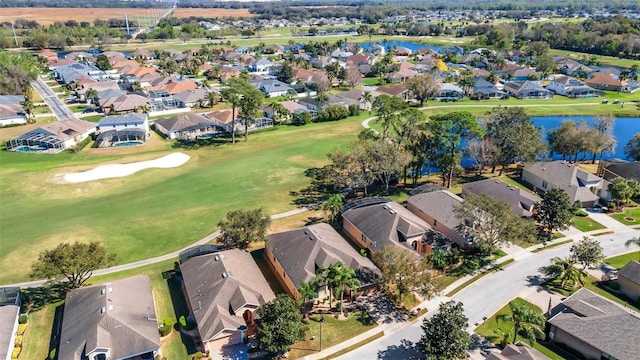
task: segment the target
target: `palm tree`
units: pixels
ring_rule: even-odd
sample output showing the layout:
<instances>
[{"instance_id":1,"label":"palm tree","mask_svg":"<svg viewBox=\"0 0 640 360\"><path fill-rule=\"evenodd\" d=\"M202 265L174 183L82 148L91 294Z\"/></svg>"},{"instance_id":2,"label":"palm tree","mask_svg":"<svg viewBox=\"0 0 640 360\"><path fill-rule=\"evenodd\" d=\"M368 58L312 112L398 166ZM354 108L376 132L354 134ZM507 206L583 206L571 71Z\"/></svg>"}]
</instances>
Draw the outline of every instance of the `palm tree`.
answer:
<instances>
[{"instance_id":1,"label":"palm tree","mask_svg":"<svg viewBox=\"0 0 640 360\"><path fill-rule=\"evenodd\" d=\"M513 327L513 338L511 343L515 343L518 334L529 340L530 344L536 340L536 338L540 338L544 336L544 332L543 330L545 322L544 316L539 312L520 302L513 301L508 304L512 313L501 317L504 319L512 321Z\"/></svg>"},{"instance_id":2,"label":"palm tree","mask_svg":"<svg viewBox=\"0 0 640 360\"><path fill-rule=\"evenodd\" d=\"M633 238L632 238L626 241L625 243L625 247L630 247L631 245L635 245L639 247L640 247L640 236L637 237ZM639 262L640 260L640 254L639 256Z\"/></svg>"},{"instance_id":3,"label":"palm tree","mask_svg":"<svg viewBox=\"0 0 640 360\"><path fill-rule=\"evenodd\" d=\"M338 263L331 264L328 269L328 273L327 282L332 286L336 296L337 296L337 292L340 292L340 315L343 316L343 304L345 288L349 289L350 291L360 286L360 281L356 277L355 270L342 264L344 263L336 262Z\"/></svg>"},{"instance_id":4,"label":"palm tree","mask_svg":"<svg viewBox=\"0 0 640 360\"><path fill-rule=\"evenodd\" d=\"M475 80L471 77L462 77L462 78L458 80L458 85L464 89L466 95L469 95L471 91L475 86Z\"/></svg>"},{"instance_id":5,"label":"palm tree","mask_svg":"<svg viewBox=\"0 0 640 360\"><path fill-rule=\"evenodd\" d=\"M91 88L86 92L85 96L88 103L89 101L93 102L95 104L97 104L98 94L97 90L93 88Z\"/></svg>"},{"instance_id":6,"label":"palm tree","mask_svg":"<svg viewBox=\"0 0 640 360\"><path fill-rule=\"evenodd\" d=\"M329 104L329 98L327 94L322 93L317 96L318 108L321 109L325 106Z\"/></svg>"},{"instance_id":7,"label":"palm tree","mask_svg":"<svg viewBox=\"0 0 640 360\"><path fill-rule=\"evenodd\" d=\"M630 69L632 73L632 78L635 80L637 80L640 73L640 65L636 64L633 64Z\"/></svg>"},{"instance_id":8,"label":"palm tree","mask_svg":"<svg viewBox=\"0 0 640 360\"><path fill-rule=\"evenodd\" d=\"M369 105L367 107L371 108L370 107L373 101L373 97L370 91L365 91L362 96L361 99L362 102Z\"/></svg>"},{"instance_id":9,"label":"palm tree","mask_svg":"<svg viewBox=\"0 0 640 360\"><path fill-rule=\"evenodd\" d=\"M226 102L232 106L232 122L231 127L232 143L235 143L235 128L236 110L240 105L242 97L240 90L236 83L242 80L234 80L238 78L233 78L228 81L228 87L221 92L222 98Z\"/></svg>"},{"instance_id":10,"label":"palm tree","mask_svg":"<svg viewBox=\"0 0 640 360\"><path fill-rule=\"evenodd\" d=\"M559 281L562 288L566 290L569 285L571 290L578 285L582 286L583 280L587 275L585 271L574 266L577 262L573 259L568 257L566 258L553 257L551 265L547 266L542 269L544 274L548 276L553 281Z\"/></svg>"},{"instance_id":11,"label":"palm tree","mask_svg":"<svg viewBox=\"0 0 640 360\"><path fill-rule=\"evenodd\" d=\"M324 211L329 213L329 221L332 225L337 218L339 214L343 209L344 205L344 196L341 194L331 194L323 206L323 211Z\"/></svg>"},{"instance_id":12,"label":"palm tree","mask_svg":"<svg viewBox=\"0 0 640 360\"><path fill-rule=\"evenodd\" d=\"M271 104L271 108L273 109L273 116L274 122L278 124L282 123L282 120L287 118L290 114L289 110L282 105L282 104L278 102Z\"/></svg>"},{"instance_id":13,"label":"palm tree","mask_svg":"<svg viewBox=\"0 0 640 360\"><path fill-rule=\"evenodd\" d=\"M307 305L308 300L316 296L317 294L317 288L314 279L312 279L308 282L304 281L301 282L299 288L298 286L298 291L300 295L299 299L301 302L300 307L301 305L302 313L306 319L308 306Z\"/></svg>"},{"instance_id":14,"label":"palm tree","mask_svg":"<svg viewBox=\"0 0 640 360\"><path fill-rule=\"evenodd\" d=\"M136 107L135 111L138 112L144 113L148 113L151 109L149 105L150 104L143 104Z\"/></svg>"},{"instance_id":15,"label":"palm tree","mask_svg":"<svg viewBox=\"0 0 640 360\"><path fill-rule=\"evenodd\" d=\"M215 92L211 91L212 92L208 92L205 96L205 99L208 103L209 106L207 107L211 108L220 101L220 95Z\"/></svg>"}]
</instances>

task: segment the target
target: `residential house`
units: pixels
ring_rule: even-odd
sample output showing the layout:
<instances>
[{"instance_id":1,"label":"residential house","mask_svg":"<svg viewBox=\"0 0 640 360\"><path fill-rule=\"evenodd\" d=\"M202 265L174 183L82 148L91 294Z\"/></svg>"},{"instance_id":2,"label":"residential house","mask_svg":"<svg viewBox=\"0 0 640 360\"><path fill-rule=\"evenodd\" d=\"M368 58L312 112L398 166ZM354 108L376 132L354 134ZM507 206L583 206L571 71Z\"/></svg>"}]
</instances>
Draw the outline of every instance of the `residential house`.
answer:
<instances>
[{"instance_id":1,"label":"residential house","mask_svg":"<svg viewBox=\"0 0 640 360\"><path fill-rule=\"evenodd\" d=\"M355 54L350 52L338 49L338 50L333 51L330 55L332 55L330 56L339 60L339 61L343 63L347 61L349 57L350 57Z\"/></svg>"},{"instance_id":2,"label":"residential house","mask_svg":"<svg viewBox=\"0 0 640 360\"><path fill-rule=\"evenodd\" d=\"M315 111L319 111L324 109L329 106L338 105L346 107L353 103L357 103L349 99L339 97L331 94L327 94L327 103L323 104L319 102L317 97L315 98L309 97L303 98L298 101L299 104L305 106L309 109Z\"/></svg>"},{"instance_id":3,"label":"residential house","mask_svg":"<svg viewBox=\"0 0 640 360\"><path fill-rule=\"evenodd\" d=\"M634 179L640 182L640 161L630 162L614 162L600 161L598 169L598 175L606 180L611 181L618 177L621 177L628 180Z\"/></svg>"},{"instance_id":4,"label":"residential house","mask_svg":"<svg viewBox=\"0 0 640 360\"><path fill-rule=\"evenodd\" d=\"M164 90L173 95L187 91L194 90L197 88L197 84L193 81L187 80L177 81L173 79L168 79L167 81L157 85L150 87L146 89L147 91L156 90Z\"/></svg>"},{"instance_id":5,"label":"residential house","mask_svg":"<svg viewBox=\"0 0 640 360\"><path fill-rule=\"evenodd\" d=\"M266 244L264 255L272 270L288 294L296 300L301 296L298 290L302 282L308 282L316 275L316 271L320 268L325 268L335 263L339 262L355 270L357 275L363 272L379 274L379 270L368 258L364 257L349 244L330 224L320 223L314 225L269 235ZM320 290L316 297L321 298L325 296L325 290ZM368 283L363 278L362 287L374 285Z\"/></svg>"},{"instance_id":6,"label":"residential house","mask_svg":"<svg viewBox=\"0 0 640 360\"><path fill-rule=\"evenodd\" d=\"M608 74L602 73L596 73L590 78L585 80L585 84L595 89L600 90L604 90L622 92L628 92L629 90L627 86L629 82L626 80L621 80L617 77L614 77Z\"/></svg>"},{"instance_id":7,"label":"residential house","mask_svg":"<svg viewBox=\"0 0 640 360\"><path fill-rule=\"evenodd\" d=\"M97 81L106 79L109 77L103 71L92 65L85 63L72 62L68 64L58 66L54 72L55 77L62 83L67 84L72 83L84 77Z\"/></svg>"},{"instance_id":8,"label":"residential house","mask_svg":"<svg viewBox=\"0 0 640 360\"><path fill-rule=\"evenodd\" d=\"M394 56L402 57L406 57L411 55L412 54L412 50L408 48L401 46L396 46L398 47L394 47L393 52Z\"/></svg>"},{"instance_id":9,"label":"residential house","mask_svg":"<svg viewBox=\"0 0 640 360\"><path fill-rule=\"evenodd\" d=\"M11 125L23 125L27 123L27 119L24 110L21 105L17 104L0 104L0 127Z\"/></svg>"},{"instance_id":10,"label":"residential house","mask_svg":"<svg viewBox=\"0 0 640 360\"><path fill-rule=\"evenodd\" d=\"M357 247L368 250L373 253L380 251L384 246L388 245L411 251L416 255L421 254L429 254L433 248L447 245L445 244L430 244L427 234L432 228L425 222L398 203L389 201L389 202L359 207L349 208L343 212L343 228L351 240Z\"/></svg>"},{"instance_id":11,"label":"residential house","mask_svg":"<svg viewBox=\"0 0 640 360\"><path fill-rule=\"evenodd\" d=\"M573 164L563 161L552 161L548 162L537 162L526 165L523 170L522 175L522 180L533 187L534 191L545 192L556 188L564 190L569 196L571 202L581 201L583 207L590 207L597 203L599 199L608 200L609 196L607 187L609 182L596 175L590 173Z\"/></svg>"},{"instance_id":12,"label":"residential house","mask_svg":"<svg viewBox=\"0 0 640 360\"><path fill-rule=\"evenodd\" d=\"M378 93L397 97L403 100L407 101L412 98L411 93L405 86L400 84L386 86L388 85L379 86L376 90Z\"/></svg>"},{"instance_id":13,"label":"residential house","mask_svg":"<svg viewBox=\"0 0 640 360\"><path fill-rule=\"evenodd\" d=\"M304 83L308 83L311 82L315 73L314 71L305 69L303 68L299 68L301 69L297 69L293 70L293 77L294 81L299 81Z\"/></svg>"},{"instance_id":14,"label":"residential house","mask_svg":"<svg viewBox=\"0 0 640 360\"><path fill-rule=\"evenodd\" d=\"M341 98L350 103L358 105L359 109L364 110L371 110L372 101L367 101L363 99L364 94L363 90L354 89L344 92L338 93L334 96Z\"/></svg>"},{"instance_id":15,"label":"residential house","mask_svg":"<svg viewBox=\"0 0 640 360\"><path fill-rule=\"evenodd\" d=\"M437 231L443 234L459 246L463 247L470 244L471 240L463 236L459 232L460 220L455 213L454 208L462 204L463 199L447 190L439 190L435 191L421 193L410 197L407 201L407 209L424 221Z\"/></svg>"},{"instance_id":16,"label":"residential house","mask_svg":"<svg viewBox=\"0 0 640 360\"><path fill-rule=\"evenodd\" d=\"M288 91L293 89L287 84L280 81L276 79L269 79L255 83L251 84L264 93L266 96L271 97L286 96Z\"/></svg>"},{"instance_id":17,"label":"residential house","mask_svg":"<svg viewBox=\"0 0 640 360\"><path fill-rule=\"evenodd\" d=\"M191 257L181 262L180 267L183 279L182 288L188 304L190 315L195 321L197 328L197 332L202 344L202 350L212 352L221 348L242 343L246 338L246 333L249 327L254 327L254 311L261 306L275 298L274 294L259 268L249 253L239 249L233 249L220 252L210 253L205 253Z\"/></svg>"},{"instance_id":18,"label":"residential house","mask_svg":"<svg viewBox=\"0 0 640 360\"><path fill-rule=\"evenodd\" d=\"M332 63L337 61L337 60L329 56L319 56L311 60L311 65L315 68L321 69Z\"/></svg>"},{"instance_id":19,"label":"residential house","mask_svg":"<svg viewBox=\"0 0 640 360\"><path fill-rule=\"evenodd\" d=\"M96 147L104 147L117 146L121 143L134 141L143 144L150 135L148 119L148 115L144 113L129 113L124 115L118 115L108 116L101 118L98 124L99 135L96 139Z\"/></svg>"},{"instance_id":20,"label":"residential house","mask_svg":"<svg viewBox=\"0 0 640 360\"><path fill-rule=\"evenodd\" d=\"M192 90L187 90L183 92L175 94L173 97L179 101L186 106L191 107L196 107L200 106L203 101L206 97L208 93L205 89L201 88L197 88Z\"/></svg>"},{"instance_id":21,"label":"residential house","mask_svg":"<svg viewBox=\"0 0 640 360\"><path fill-rule=\"evenodd\" d=\"M57 121L32 130L15 138L9 140L6 145L8 151L24 151L27 147L30 152L39 152L56 153L73 147L84 140L96 131L96 124L91 122L72 118L64 121Z\"/></svg>"},{"instance_id":22,"label":"residential house","mask_svg":"<svg viewBox=\"0 0 640 360\"><path fill-rule=\"evenodd\" d=\"M86 94L90 89L94 89L99 93L108 90L112 90L119 91L121 90L118 81L114 80L109 81L102 81L98 82L94 81L88 82L80 82L76 88L76 94L81 100L86 100Z\"/></svg>"},{"instance_id":23,"label":"residential house","mask_svg":"<svg viewBox=\"0 0 640 360\"><path fill-rule=\"evenodd\" d=\"M464 94L464 90L457 86L450 83L442 83L438 92L433 98L434 100L445 101L458 101L463 99Z\"/></svg>"},{"instance_id":24,"label":"residential house","mask_svg":"<svg viewBox=\"0 0 640 360\"><path fill-rule=\"evenodd\" d=\"M575 78L570 77L566 76L563 76L549 81L547 88L557 94L573 98L584 98L595 97L600 96L600 92L588 86L583 82Z\"/></svg>"},{"instance_id":25,"label":"residential house","mask_svg":"<svg viewBox=\"0 0 640 360\"><path fill-rule=\"evenodd\" d=\"M623 267L618 271L618 279L617 281L620 286L620 291L627 295L631 299L636 301L640 300L640 262L636 261L630 261Z\"/></svg>"},{"instance_id":26,"label":"residential house","mask_svg":"<svg viewBox=\"0 0 640 360\"><path fill-rule=\"evenodd\" d=\"M541 198L522 189L518 188L496 179L485 179L464 184L462 187L462 196L464 197L469 194L480 195L485 194L499 201L507 203L511 208L514 214L521 217L528 217L532 216L533 208L535 204L540 202Z\"/></svg>"},{"instance_id":27,"label":"residential house","mask_svg":"<svg viewBox=\"0 0 640 360\"><path fill-rule=\"evenodd\" d=\"M205 114L204 116L211 120L217 126L221 128L223 132L231 133L234 127L236 132L243 130L242 122L238 119L238 115L239 109L236 110L234 115L233 109L225 109L223 110L218 110ZM235 126L232 125L235 119Z\"/></svg>"},{"instance_id":28,"label":"residential house","mask_svg":"<svg viewBox=\"0 0 640 360\"><path fill-rule=\"evenodd\" d=\"M272 62L266 59L257 59L259 60L254 60L248 68L250 72L258 74L265 75L269 74L273 64Z\"/></svg>"},{"instance_id":29,"label":"residential house","mask_svg":"<svg viewBox=\"0 0 640 360\"><path fill-rule=\"evenodd\" d=\"M371 65L372 63L372 58L368 56L361 53L349 56L346 60L347 64L353 64L357 66L366 65Z\"/></svg>"},{"instance_id":30,"label":"residential house","mask_svg":"<svg viewBox=\"0 0 640 360\"><path fill-rule=\"evenodd\" d=\"M485 360L549 360L549 358L537 350L525 343L519 341L514 344L508 344L501 352L497 352L491 351Z\"/></svg>"},{"instance_id":31,"label":"residential house","mask_svg":"<svg viewBox=\"0 0 640 360\"><path fill-rule=\"evenodd\" d=\"M131 57L134 58L139 58L145 60L153 60L155 57L154 52L146 49L141 49L137 48L134 52L131 53Z\"/></svg>"},{"instance_id":32,"label":"residential house","mask_svg":"<svg viewBox=\"0 0 640 360\"><path fill-rule=\"evenodd\" d=\"M99 99L99 106L105 114L110 113L123 113L136 111L141 106L149 105L149 100L147 97L132 93L104 99Z\"/></svg>"},{"instance_id":33,"label":"residential house","mask_svg":"<svg viewBox=\"0 0 640 360\"><path fill-rule=\"evenodd\" d=\"M554 57L553 60L557 67L560 72L566 75L570 76L583 75L587 75L596 71L592 68L584 65L574 60L562 57Z\"/></svg>"},{"instance_id":34,"label":"residential house","mask_svg":"<svg viewBox=\"0 0 640 360\"><path fill-rule=\"evenodd\" d=\"M553 98L553 92L538 85L530 81L526 81L522 82L518 81L508 82L504 84L504 90L519 99L549 99Z\"/></svg>"},{"instance_id":35,"label":"residential house","mask_svg":"<svg viewBox=\"0 0 640 360\"><path fill-rule=\"evenodd\" d=\"M387 78L388 81L393 82L399 82L403 83L406 82L412 78L417 76L420 74L414 70L415 65L408 62L404 62L399 65L398 71L391 73Z\"/></svg>"},{"instance_id":36,"label":"residential house","mask_svg":"<svg viewBox=\"0 0 640 360\"><path fill-rule=\"evenodd\" d=\"M0 360L11 360L14 347L15 338L16 338L21 305L20 288L16 287L4 287L0 289Z\"/></svg>"},{"instance_id":37,"label":"residential house","mask_svg":"<svg viewBox=\"0 0 640 360\"><path fill-rule=\"evenodd\" d=\"M475 85L472 91L472 96L478 100L503 100L509 98L509 94L503 91L498 89L494 84L488 81L481 77L475 78Z\"/></svg>"},{"instance_id":38,"label":"residential house","mask_svg":"<svg viewBox=\"0 0 640 360\"><path fill-rule=\"evenodd\" d=\"M167 139L174 139L191 140L196 139L201 136L205 137L220 133L223 129L214 121L199 114L190 113L186 113L168 118L159 119L154 122L155 129L165 135Z\"/></svg>"},{"instance_id":39,"label":"residential house","mask_svg":"<svg viewBox=\"0 0 640 360\"><path fill-rule=\"evenodd\" d=\"M67 293L64 308L57 359L62 360L95 359L152 359L160 350L160 335L158 331L158 323L162 321L156 317L155 305L150 281L147 276L138 275L104 284L75 289Z\"/></svg>"},{"instance_id":40,"label":"residential house","mask_svg":"<svg viewBox=\"0 0 640 360\"><path fill-rule=\"evenodd\" d=\"M589 360L614 359L629 360L638 359L638 344L640 344L640 314L624 308L613 302L582 287L557 306L560 312L548 320L548 340L553 343L560 344L579 354L579 358Z\"/></svg>"},{"instance_id":41,"label":"residential house","mask_svg":"<svg viewBox=\"0 0 640 360\"><path fill-rule=\"evenodd\" d=\"M291 119L291 114L301 113L311 111L307 107L300 104L294 101L283 101L278 103L287 110L289 114L282 120L287 120ZM273 119L276 114L273 106L266 106L262 109L267 118Z\"/></svg>"}]
</instances>

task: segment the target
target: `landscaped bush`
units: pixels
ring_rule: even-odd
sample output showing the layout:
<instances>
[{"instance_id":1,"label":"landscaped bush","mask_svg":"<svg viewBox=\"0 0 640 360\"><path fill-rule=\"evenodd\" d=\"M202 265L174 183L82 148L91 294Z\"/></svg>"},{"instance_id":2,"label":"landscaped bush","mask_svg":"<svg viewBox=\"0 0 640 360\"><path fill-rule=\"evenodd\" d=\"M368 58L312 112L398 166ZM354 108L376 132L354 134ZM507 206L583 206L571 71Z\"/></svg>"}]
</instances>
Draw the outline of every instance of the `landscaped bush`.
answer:
<instances>
[{"instance_id":1,"label":"landscaped bush","mask_svg":"<svg viewBox=\"0 0 640 360\"><path fill-rule=\"evenodd\" d=\"M183 315L179 317L179 321L180 325L182 328L186 328L187 324L187 321L184 315Z\"/></svg>"},{"instance_id":2,"label":"landscaped bush","mask_svg":"<svg viewBox=\"0 0 640 360\"><path fill-rule=\"evenodd\" d=\"M159 331L161 336L162 337L166 336L170 334L173 328L174 321L171 317L167 317L163 319L163 324L159 327Z\"/></svg>"},{"instance_id":3,"label":"landscaped bush","mask_svg":"<svg viewBox=\"0 0 640 360\"><path fill-rule=\"evenodd\" d=\"M170 317L165 317L163 320L163 325L166 326L173 326L174 323L172 318Z\"/></svg>"},{"instance_id":4,"label":"landscaped bush","mask_svg":"<svg viewBox=\"0 0 640 360\"><path fill-rule=\"evenodd\" d=\"M54 360L56 356L56 348L53 348L52 350L51 348L48 359L50 360Z\"/></svg>"},{"instance_id":5,"label":"landscaped bush","mask_svg":"<svg viewBox=\"0 0 640 360\"><path fill-rule=\"evenodd\" d=\"M185 330L190 330L194 328L194 323L192 319L186 318L183 314L179 319L180 326Z\"/></svg>"},{"instance_id":6,"label":"landscaped bush","mask_svg":"<svg viewBox=\"0 0 640 360\"><path fill-rule=\"evenodd\" d=\"M346 118L349 116L349 109L341 105L332 105L318 112L316 117L315 122L334 121Z\"/></svg>"},{"instance_id":7,"label":"landscaped bush","mask_svg":"<svg viewBox=\"0 0 640 360\"><path fill-rule=\"evenodd\" d=\"M19 326L18 324L17 334L19 335L23 335L25 333L27 326L26 324L20 324Z\"/></svg>"},{"instance_id":8,"label":"landscaped bush","mask_svg":"<svg viewBox=\"0 0 640 360\"><path fill-rule=\"evenodd\" d=\"M28 320L28 316L25 314L21 315L20 315L18 319L18 323L21 324L26 324Z\"/></svg>"},{"instance_id":9,"label":"landscaped bush","mask_svg":"<svg viewBox=\"0 0 640 360\"><path fill-rule=\"evenodd\" d=\"M307 112L304 112L300 113L294 113L292 116L291 124L295 126L300 126L305 125L312 122L312 117L310 116L312 115Z\"/></svg>"},{"instance_id":10,"label":"landscaped bush","mask_svg":"<svg viewBox=\"0 0 640 360\"><path fill-rule=\"evenodd\" d=\"M583 209L577 209L574 213L574 215L582 217L584 217L588 216L588 213Z\"/></svg>"},{"instance_id":11,"label":"landscaped bush","mask_svg":"<svg viewBox=\"0 0 640 360\"><path fill-rule=\"evenodd\" d=\"M21 348L17 347L15 347L12 352L11 359L15 359L14 360L19 358L19 355L21 351Z\"/></svg>"},{"instance_id":12,"label":"landscaped bush","mask_svg":"<svg viewBox=\"0 0 640 360\"><path fill-rule=\"evenodd\" d=\"M84 148L93 140L91 137L87 137L86 139L81 142L77 144L72 148L73 152L79 152Z\"/></svg>"},{"instance_id":13,"label":"landscaped bush","mask_svg":"<svg viewBox=\"0 0 640 360\"><path fill-rule=\"evenodd\" d=\"M23 336L16 336L14 343L15 347L22 347L23 341Z\"/></svg>"}]
</instances>

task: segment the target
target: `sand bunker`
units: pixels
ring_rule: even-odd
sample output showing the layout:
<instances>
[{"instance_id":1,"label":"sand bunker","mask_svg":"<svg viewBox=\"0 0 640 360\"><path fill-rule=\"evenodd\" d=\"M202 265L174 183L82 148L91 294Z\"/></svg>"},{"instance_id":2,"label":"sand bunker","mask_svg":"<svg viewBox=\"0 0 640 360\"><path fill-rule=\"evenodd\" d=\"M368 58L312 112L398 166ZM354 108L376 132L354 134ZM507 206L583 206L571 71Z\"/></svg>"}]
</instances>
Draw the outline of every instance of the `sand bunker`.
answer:
<instances>
[{"instance_id":1,"label":"sand bunker","mask_svg":"<svg viewBox=\"0 0 640 360\"><path fill-rule=\"evenodd\" d=\"M153 168L171 168L181 166L189 160L190 156L183 153L173 153L157 159L132 163L126 164L112 164L99 166L93 169L84 172L70 173L64 175L62 180L66 183L78 183L110 178L121 177L125 177L144 169Z\"/></svg>"}]
</instances>

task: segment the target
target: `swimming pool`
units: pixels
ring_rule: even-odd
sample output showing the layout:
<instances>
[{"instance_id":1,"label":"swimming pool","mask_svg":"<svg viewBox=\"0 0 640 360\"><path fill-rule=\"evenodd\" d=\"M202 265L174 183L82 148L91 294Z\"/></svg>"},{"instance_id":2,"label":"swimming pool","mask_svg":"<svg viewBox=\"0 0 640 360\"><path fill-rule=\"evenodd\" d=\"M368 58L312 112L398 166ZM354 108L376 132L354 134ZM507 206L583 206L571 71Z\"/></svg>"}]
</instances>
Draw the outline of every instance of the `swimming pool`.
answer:
<instances>
[{"instance_id":1,"label":"swimming pool","mask_svg":"<svg viewBox=\"0 0 640 360\"><path fill-rule=\"evenodd\" d=\"M21 146L14 149L14 150L18 152L41 152L47 149L39 147L23 146Z\"/></svg>"},{"instance_id":2,"label":"swimming pool","mask_svg":"<svg viewBox=\"0 0 640 360\"><path fill-rule=\"evenodd\" d=\"M144 142L132 141L129 141L125 142L121 142L114 144L115 147L119 147L132 146L142 145L143 143Z\"/></svg>"}]
</instances>

